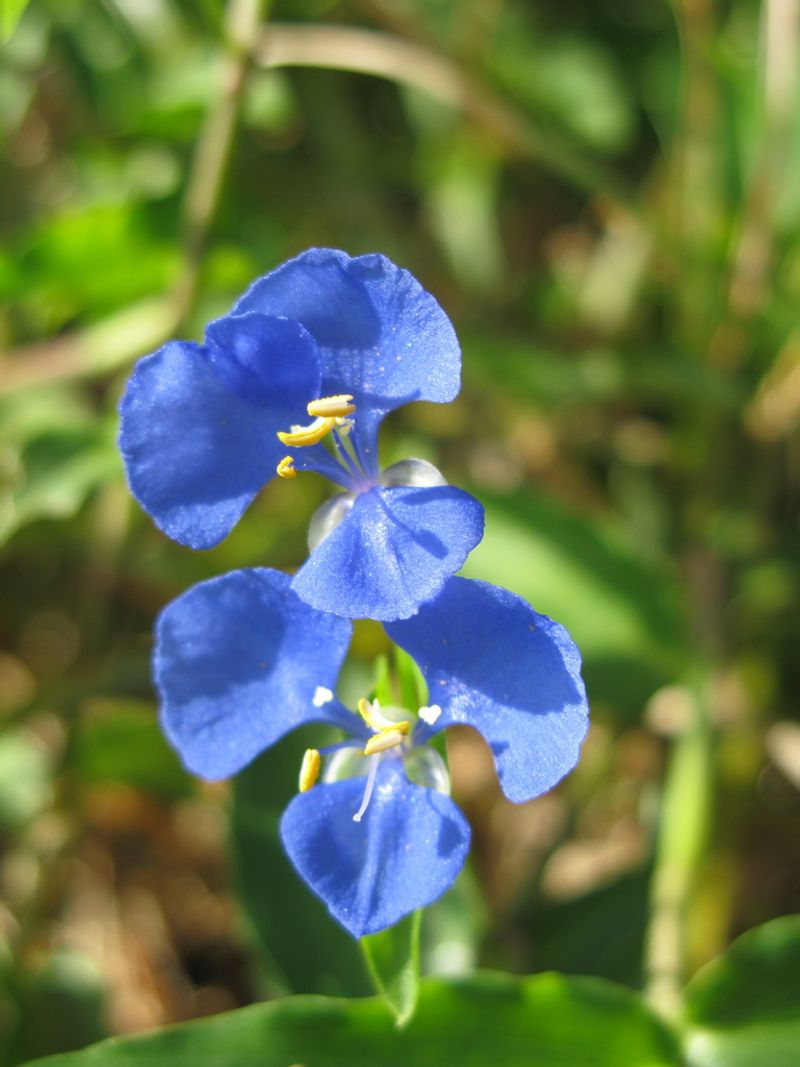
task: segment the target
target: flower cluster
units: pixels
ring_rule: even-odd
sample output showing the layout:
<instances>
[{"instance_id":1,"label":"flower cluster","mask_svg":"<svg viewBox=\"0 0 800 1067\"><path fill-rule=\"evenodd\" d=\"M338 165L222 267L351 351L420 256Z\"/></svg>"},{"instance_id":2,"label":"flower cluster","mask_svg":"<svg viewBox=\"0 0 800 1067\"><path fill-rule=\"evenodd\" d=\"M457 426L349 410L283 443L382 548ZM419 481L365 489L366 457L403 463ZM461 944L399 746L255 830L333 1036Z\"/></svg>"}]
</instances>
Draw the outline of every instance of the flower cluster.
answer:
<instances>
[{"instance_id":1,"label":"flower cluster","mask_svg":"<svg viewBox=\"0 0 800 1067\"><path fill-rule=\"evenodd\" d=\"M314 248L258 280L226 316L208 325L204 344L175 341L138 362L122 401L120 443L132 492L166 534L194 548L209 548L227 535L261 487L275 474L289 480L304 470L321 473L340 489L311 519L308 559L293 577L265 568L236 571L197 585L165 608L158 622L154 663L164 730L190 771L211 780L231 776L294 728L317 721L342 731L339 743L306 753L299 788L280 822L283 845L299 874L354 937L374 933L436 899L456 879L469 847L469 825L450 798L446 765L429 741L449 724L467 724L483 735L492 750L503 791L519 803L546 792L576 764L588 717L578 651L565 630L509 591L454 575L483 534L482 506L425 461L411 458L380 471L376 436L384 415L411 400L451 401L460 385L460 351L450 321L433 297L408 273L378 254L352 258L339 251ZM429 688L428 704L414 712L363 699L354 713L334 696L355 618L381 620L390 639L416 661Z\"/></svg>"}]
</instances>

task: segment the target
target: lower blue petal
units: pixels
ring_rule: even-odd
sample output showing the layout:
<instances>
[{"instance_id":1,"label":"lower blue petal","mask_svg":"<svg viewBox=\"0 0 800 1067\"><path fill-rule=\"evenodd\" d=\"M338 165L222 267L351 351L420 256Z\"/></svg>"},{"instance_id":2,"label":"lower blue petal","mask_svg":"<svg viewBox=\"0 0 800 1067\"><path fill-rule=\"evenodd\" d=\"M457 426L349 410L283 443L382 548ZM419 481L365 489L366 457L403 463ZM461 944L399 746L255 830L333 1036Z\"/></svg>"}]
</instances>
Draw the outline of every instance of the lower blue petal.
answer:
<instances>
[{"instance_id":1,"label":"lower blue petal","mask_svg":"<svg viewBox=\"0 0 800 1067\"><path fill-rule=\"evenodd\" d=\"M225 538L261 487L274 475L276 465L284 452L261 408L244 400L227 388L200 345L172 341L154 354L138 361L120 405L121 423L119 443L132 493L166 535L193 548L210 548Z\"/></svg>"},{"instance_id":2,"label":"lower blue petal","mask_svg":"<svg viewBox=\"0 0 800 1067\"><path fill-rule=\"evenodd\" d=\"M479 543L483 533L483 508L470 494L450 486L406 487L389 488L377 487L359 495L343 521L322 542L295 576L292 586L301 598L315 608L351 618L368 618L384 621L407 618L415 613L421 604L436 596L446 579L461 567L469 552Z\"/></svg>"},{"instance_id":3,"label":"lower blue petal","mask_svg":"<svg viewBox=\"0 0 800 1067\"><path fill-rule=\"evenodd\" d=\"M360 719L333 699L319 706L319 689L335 691L339 670L347 651L352 628L346 620L312 610L292 592L288 575L269 569L238 570L195 586L164 608L157 622L153 672L161 700L162 728L189 770L212 781L234 774L286 733L305 722L330 722L357 734L363 729Z\"/></svg>"},{"instance_id":4,"label":"lower blue petal","mask_svg":"<svg viewBox=\"0 0 800 1067\"><path fill-rule=\"evenodd\" d=\"M305 882L324 901L334 919L356 938L390 927L406 915L433 902L452 885L464 863L471 835L467 822L453 801L440 793L412 784L405 775L400 758L390 756L382 758L370 804L360 824L352 820L362 800L364 777L319 785L294 797L281 819L280 832L287 854Z\"/></svg>"},{"instance_id":5,"label":"lower blue petal","mask_svg":"<svg viewBox=\"0 0 800 1067\"><path fill-rule=\"evenodd\" d=\"M565 629L510 592L481 581L452 578L434 602L424 605L413 619L386 625L387 634L416 660L429 686L429 703L443 709L435 730L458 723L472 726L484 736L493 751L503 792L514 802L526 801L548 790L575 766L588 725L588 707L580 670L580 654Z\"/></svg>"}]
</instances>

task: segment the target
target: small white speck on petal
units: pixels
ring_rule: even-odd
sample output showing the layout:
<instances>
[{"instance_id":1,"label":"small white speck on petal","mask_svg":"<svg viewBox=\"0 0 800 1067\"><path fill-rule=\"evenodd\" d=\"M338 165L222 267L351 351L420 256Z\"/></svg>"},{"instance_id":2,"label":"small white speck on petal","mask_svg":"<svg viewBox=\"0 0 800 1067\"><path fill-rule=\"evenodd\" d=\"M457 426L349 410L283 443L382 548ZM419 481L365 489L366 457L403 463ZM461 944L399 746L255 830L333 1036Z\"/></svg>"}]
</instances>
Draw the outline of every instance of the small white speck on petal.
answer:
<instances>
[{"instance_id":1,"label":"small white speck on petal","mask_svg":"<svg viewBox=\"0 0 800 1067\"><path fill-rule=\"evenodd\" d=\"M424 706L419 709L419 716L427 725L434 725L441 715L442 714L442 710L440 706L436 704L429 706Z\"/></svg>"},{"instance_id":2,"label":"small white speck on petal","mask_svg":"<svg viewBox=\"0 0 800 1067\"><path fill-rule=\"evenodd\" d=\"M322 686L318 686L315 691L312 701L314 707L319 708L333 700L333 693L329 688Z\"/></svg>"}]
</instances>

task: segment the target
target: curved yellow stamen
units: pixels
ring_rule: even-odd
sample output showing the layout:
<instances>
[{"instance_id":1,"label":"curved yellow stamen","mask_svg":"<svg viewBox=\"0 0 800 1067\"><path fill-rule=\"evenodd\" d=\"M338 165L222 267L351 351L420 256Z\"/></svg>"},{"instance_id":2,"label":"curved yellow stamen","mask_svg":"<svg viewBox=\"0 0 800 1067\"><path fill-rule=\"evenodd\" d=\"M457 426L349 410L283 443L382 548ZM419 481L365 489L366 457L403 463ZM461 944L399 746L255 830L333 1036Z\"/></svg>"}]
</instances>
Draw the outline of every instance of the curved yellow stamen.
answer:
<instances>
[{"instance_id":1,"label":"curved yellow stamen","mask_svg":"<svg viewBox=\"0 0 800 1067\"><path fill-rule=\"evenodd\" d=\"M307 405L308 414L315 420L306 426L297 425L291 427L289 431L278 431L277 436L282 443L290 447L302 447L316 444L332 430L338 427L344 434L348 433L353 421L346 418L356 410L356 406L352 403L353 397L349 393L315 399Z\"/></svg>"},{"instance_id":2,"label":"curved yellow stamen","mask_svg":"<svg viewBox=\"0 0 800 1067\"><path fill-rule=\"evenodd\" d=\"M276 472L279 477L286 479L292 479L297 477L297 472L294 466L294 459L290 456L285 456L279 463L276 468Z\"/></svg>"},{"instance_id":3,"label":"curved yellow stamen","mask_svg":"<svg viewBox=\"0 0 800 1067\"><path fill-rule=\"evenodd\" d=\"M334 418L338 417L343 418L353 413L356 409L356 405L352 403L354 397L348 393L328 397L320 398L311 402L307 406L308 415L315 417Z\"/></svg>"},{"instance_id":4,"label":"curved yellow stamen","mask_svg":"<svg viewBox=\"0 0 800 1067\"><path fill-rule=\"evenodd\" d=\"M289 432L277 431L277 438L285 445L291 447L301 447L316 444L338 424L335 417L328 418L319 417L306 427L298 426Z\"/></svg>"},{"instance_id":5,"label":"curved yellow stamen","mask_svg":"<svg viewBox=\"0 0 800 1067\"><path fill-rule=\"evenodd\" d=\"M311 789L317 781L320 772L321 760L320 752L315 749L308 749L304 754L301 766L298 785L300 792L305 792Z\"/></svg>"}]
</instances>

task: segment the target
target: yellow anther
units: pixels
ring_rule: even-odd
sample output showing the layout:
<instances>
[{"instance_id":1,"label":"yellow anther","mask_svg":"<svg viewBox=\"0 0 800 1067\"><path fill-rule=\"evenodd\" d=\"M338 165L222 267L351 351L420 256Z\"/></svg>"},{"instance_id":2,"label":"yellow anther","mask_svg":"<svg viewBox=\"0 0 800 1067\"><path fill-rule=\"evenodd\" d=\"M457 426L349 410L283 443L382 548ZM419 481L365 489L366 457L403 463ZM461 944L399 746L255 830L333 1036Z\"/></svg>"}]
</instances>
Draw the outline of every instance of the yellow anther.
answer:
<instances>
[{"instance_id":1,"label":"yellow anther","mask_svg":"<svg viewBox=\"0 0 800 1067\"><path fill-rule=\"evenodd\" d=\"M353 397L347 393L314 400L307 405L308 414L313 417L336 418L342 418L351 414L356 410L356 406L352 403Z\"/></svg>"},{"instance_id":2,"label":"yellow anther","mask_svg":"<svg viewBox=\"0 0 800 1067\"><path fill-rule=\"evenodd\" d=\"M402 744L409 732L410 724L406 722L398 722L391 727L374 734L367 742L364 749L364 756L370 756Z\"/></svg>"},{"instance_id":3,"label":"yellow anther","mask_svg":"<svg viewBox=\"0 0 800 1067\"><path fill-rule=\"evenodd\" d=\"M316 444L337 425L337 417L319 417L306 427L299 426L294 428L289 432L278 431L277 436L281 443L290 447L301 447Z\"/></svg>"},{"instance_id":4,"label":"yellow anther","mask_svg":"<svg viewBox=\"0 0 800 1067\"><path fill-rule=\"evenodd\" d=\"M290 456L286 456L277 464L276 472L279 477L286 479L292 479L297 477L297 472L294 466L294 459Z\"/></svg>"},{"instance_id":5,"label":"yellow anther","mask_svg":"<svg viewBox=\"0 0 800 1067\"><path fill-rule=\"evenodd\" d=\"M313 749L307 749L304 754L301 766L298 785L300 792L305 792L311 789L317 781L319 775L321 763L320 751Z\"/></svg>"},{"instance_id":6,"label":"yellow anther","mask_svg":"<svg viewBox=\"0 0 800 1067\"><path fill-rule=\"evenodd\" d=\"M353 423L347 418L357 409L351 394L338 394L332 396L319 398L308 403L307 410L313 421L306 426L294 425L287 431L278 431L277 436L282 443L290 447L302 447L316 444L330 432L337 428L344 434L348 433Z\"/></svg>"}]
</instances>

